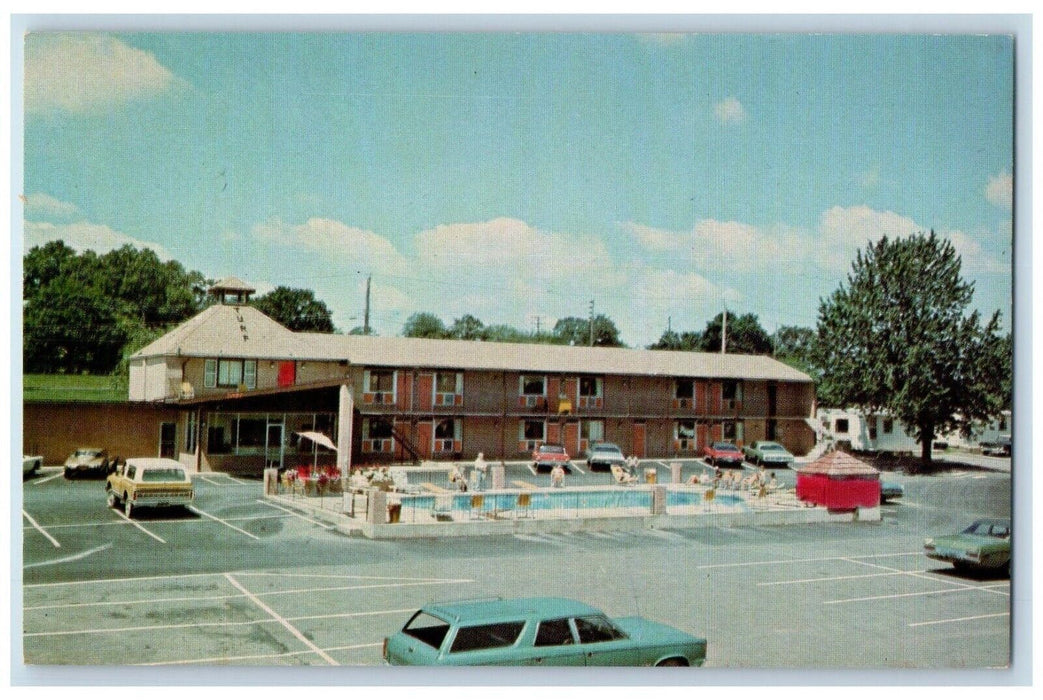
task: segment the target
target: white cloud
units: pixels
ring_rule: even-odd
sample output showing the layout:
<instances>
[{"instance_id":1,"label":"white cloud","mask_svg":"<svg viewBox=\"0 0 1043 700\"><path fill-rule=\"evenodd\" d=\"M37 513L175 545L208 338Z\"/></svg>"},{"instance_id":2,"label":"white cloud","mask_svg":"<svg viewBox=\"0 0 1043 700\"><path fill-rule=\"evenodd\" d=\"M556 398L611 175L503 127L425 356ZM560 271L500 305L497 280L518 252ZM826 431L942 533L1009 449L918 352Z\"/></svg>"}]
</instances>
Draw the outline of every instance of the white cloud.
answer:
<instances>
[{"instance_id":1,"label":"white cloud","mask_svg":"<svg viewBox=\"0 0 1043 700\"><path fill-rule=\"evenodd\" d=\"M997 206L1008 208L1012 208L1013 188L1013 179L1011 174L1002 173L991 178L986 186L985 195L987 200L991 203Z\"/></svg>"},{"instance_id":2,"label":"white cloud","mask_svg":"<svg viewBox=\"0 0 1043 700\"><path fill-rule=\"evenodd\" d=\"M834 206L821 215L812 251L815 257L812 261L820 267L832 270L848 269L858 250L862 249L870 242L876 242L886 235L890 238L899 238L926 230L913 220L889 211L880 212L863 205L849 207Z\"/></svg>"},{"instance_id":3,"label":"white cloud","mask_svg":"<svg viewBox=\"0 0 1043 700\"><path fill-rule=\"evenodd\" d=\"M84 221L65 224L25 221L25 249L45 244L51 241L62 241L78 252L82 252L89 249L102 254L129 244L137 248L153 250L161 260L169 260L173 257L168 250L159 244L140 240L114 230L107 226Z\"/></svg>"},{"instance_id":4,"label":"white cloud","mask_svg":"<svg viewBox=\"0 0 1043 700\"><path fill-rule=\"evenodd\" d=\"M746 112L740 101L734 97L729 97L714 105L714 113L717 120L724 124L740 123L745 120Z\"/></svg>"},{"instance_id":5,"label":"white cloud","mask_svg":"<svg viewBox=\"0 0 1043 700\"><path fill-rule=\"evenodd\" d=\"M681 256L679 260L705 270L714 270L726 266L758 271L778 266L783 261L802 256L801 252L809 242L794 231L780 227L766 229L734 221L721 221L708 219L699 221L689 232L675 232L662 230L631 222L622 225L630 231L642 248L653 253L673 253Z\"/></svg>"},{"instance_id":6,"label":"white cloud","mask_svg":"<svg viewBox=\"0 0 1043 700\"><path fill-rule=\"evenodd\" d=\"M34 193L21 197L25 218L35 220L49 220L63 222L69 222L83 219L83 215L79 208L72 204L43 193Z\"/></svg>"},{"instance_id":7,"label":"white cloud","mask_svg":"<svg viewBox=\"0 0 1043 700\"><path fill-rule=\"evenodd\" d=\"M403 274L408 268L407 262L389 240L371 231L348 226L339 221L322 218L310 218L304 224L293 225L274 219L254 226L250 233L256 238L283 246L301 248L329 256L339 263L349 263L357 265L364 269L378 271L390 274Z\"/></svg>"},{"instance_id":8,"label":"white cloud","mask_svg":"<svg viewBox=\"0 0 1043 700\"><path fill-rule=\"evenodd\" d=\"M984 250L982 246L975 238L968 234L958 230L948 232L944 234L953 246L956 252L961 257L963 273L1008 274L1012 274L1012 267L1009 262L1005 262Z\"/></svg>"},{"instance_id":9,"label":"white cloud","mask_svg":"<svg viewBox=\"0 0 1043 700\"><path fill-rule=\"evenodd\" d=\"M169 70L160 64L152 54L132 47L112 37L94 34L66 33L29 34L26 38L24 91L26 108L29 112L56 109L77 113L84 113L154 96L169 90L178 81Z\"/></svg>"}]
</instances>

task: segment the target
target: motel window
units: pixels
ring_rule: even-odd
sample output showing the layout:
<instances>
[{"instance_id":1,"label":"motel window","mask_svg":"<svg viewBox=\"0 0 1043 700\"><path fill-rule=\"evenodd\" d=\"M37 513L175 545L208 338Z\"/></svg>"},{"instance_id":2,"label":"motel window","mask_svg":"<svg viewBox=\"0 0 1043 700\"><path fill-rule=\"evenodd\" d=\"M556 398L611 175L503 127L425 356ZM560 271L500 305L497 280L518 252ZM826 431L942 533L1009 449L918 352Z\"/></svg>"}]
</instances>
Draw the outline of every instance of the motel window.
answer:
<instances>
[{"instance_id":1,"label":"motel window","mask_svg":"<svg viewBox=\"0 0 1043 700\"><path fill-rule=\"evenodd\" d=\"M388 439L392 437L392 423L388 420L377 418L370 418L365 421L363 426L364 430L363 439Z\"/></svg>"},{"instance_id":2,"label":"motel window","mask_svg":"<svg viewBox=\"0 0 1043 700\"><path fill-rule=\"evenodd\" d=\"M602 379L599 377L581 377L579 381L579 395L582 397L598 397L602 396Z\"/></svg>"},{"instance_id":3,"label":"motel window","mask_svg":"<svg viewBox=\"0 0 1043 700\"><path fill-rule=\"evenodd\" d=\"M687 449L694 448L695 444L696 430L696 424L694 420L676 421L675 428L675 439L682 441L682 449Z\"/></svg>"},{"instance_id":4,"label":"motel window","mask_svg":"<svg viewBox=\"0 0 1043 700\"><path fill-rule=\"evenodd\" d=\"M365 391L371 393L376 393L393 392L394 386L394 372L390 370L371 370L366 373L366 386Z\"/></svg>"},{"instance_id":5,"label":"motel window","mask_svg":"<svg viewBox=\"0 0 1043 700\"><path fill-rule=\"evenodd\" d=\"M444 419L436 423L434 432L436 440L448 440L459 439L460 425L458 419Z\"/></svg>"},{"instance_id":6,"label":"motel window","mask_svg":"<svg viewBox=\"0 0 1043 700\"><path fill-rule=\"evenodd\" d=\"M876 441L878 437L878 422L881 420L879 416L872 416L869 418L868 431L868 436L871 441Z\"/></svg>"},{"instance_id":7,"label":"motel window","mask_svg":"<svg viewBox=\"0 0 1043 700\"><path fill-rule=\"evenodd\" d=\"M604 440L604 425L603 421L597 420L581 421L581 438L591 443Z\"/></svg>"},{"instance_id":8,"label":"motel window","mask_svg":"<svg viewBox=\"0 0 1043 700\"><path fill-rule=\"evenodd\" d=\"M883 434L892 434L894 431L894 420L891 418L884 418L882 422L882 430Z\"/></svg>"},{"instance_id":9,"label":"motel window","mask_svg":"<svg viewBox=\"0 0 1043 700\"><path fill-rule=\"evenodd\" d=\"M692 399L694 396L694 380L690 379L677 379L675 385L675 398L680 399Z\"/></svg>"},{"instance_id":10,"label":"motel window","mask_svg":"<svg viewBox=\"0 0 1043 700\"><path fill-rule=\"evenodd\" d=\"M998 422L998 430L1002 432L1007 430L1007 421L1005 415L1000 415Z\"/></svg>"},{"instance_id":11,"label":"motel window","mask_svg":"<svg viewBox=\"0 0 1043 700\"><path fill-rule=\"evenodd\" d=\"M836 434L845 435L849 432L849 419L836 419L834 426L834 431Z\"/></svg>"},{"instance_id":12,"label":"motel window","mask_svg":"<svg viewBox=\"0 0 1043 700\"><path fill-rule=\"evenodd\" d=\"M520 394L527 396L544 396L546 393L546 377L534 375L524 375L520 377Z\"/></svg>"},{"instance_id":13,"label":"motel window","mask_svg":"<svg viewBox=\"0 0 1043 700\"><path fill-rule=\"evenodd\" d=\"M196 452L197 440L197 418L195 412L189 412L187 416L185 436L185 452L192 453Z\"/></svg>"},{"instance_id":14,"label":"motel window","mask_svg":"<svg viewBox=\"0 0 1043 700\"><path fill-rule=\"evenodd\" d=\"M266 417L257 418L255 417L239 418L236 422L236 427L237 443L239 448L252 448L265 447L266 443L266 431L268 422Z\"/></svg>"},{"instance_id":15,"label":"motel window","mask_svg":"<svg viewBox=\"0 0 1043 700\"><path fill-rule=\"evenodd\" d=\"M741 381L733 380L729 380L722 383L722 399L725 401L742 401L743 397L743 387Z\"/></svg>"},{"instance_id":16,"label":"motel window","mask_svg":"<svg viewBox=\"0 0 1043 700\"><path fill-rule=\"evenodd\" d=\"M204 386L209 388L220 387L238 387L242 385L249 389L256 389L256 360L228 359L217 360L209 359L204 362Z\"/></svg>"},{"instance_id":17,"label":"motel window","mask_svg":"<svg viewBox=\"0 0 1043 700\"><path fill-rule=\"evenodd\" d=\"M443 394L458 394L462 393L462 373L444 372L439 372L436 376L436 392Z\"/></svg>"},{"instance_id":18,"label":"motel window","mask_svg":"<svg viewBox=\"0 0 1043 700\"><path fill-rule=\"evenodd\" d=\"M206 359L204 365L204 386L207 388L215 388L217 384L217 359Z\"/></svg>"},{"instance_id":19,"label":"motel window","mask_svg":"<svg viewBox=\"0 0 1043 700\"><path fill-rule=\"evenodd\" d=\"M520 439L528 441L534 440L539 441L545 440L545 422L541 420L526 420L521 422L520 429Z\"/></svg>"},{"instance_id":20,"label":"motel window","mask_svg":"<svg viewBox=\"0 0 1043 700\"><path fill-rule=\"evenodd\" d=\"M734 442L742 442L744 439L744 426L743 421L726 421L723 423L722 436L725 441Z\"/></svg>"}]
</instances>

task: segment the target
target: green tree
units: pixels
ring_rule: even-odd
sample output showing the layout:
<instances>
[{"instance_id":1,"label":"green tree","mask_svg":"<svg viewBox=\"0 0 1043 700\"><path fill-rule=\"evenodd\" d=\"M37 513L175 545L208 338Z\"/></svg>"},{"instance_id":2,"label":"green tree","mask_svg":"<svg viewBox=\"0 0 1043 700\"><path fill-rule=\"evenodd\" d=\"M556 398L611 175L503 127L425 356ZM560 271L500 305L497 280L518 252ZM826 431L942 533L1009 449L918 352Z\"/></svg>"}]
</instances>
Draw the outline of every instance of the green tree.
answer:
<instances>
[{"instance_id":1,"label":"green tree","mask_svg":"<svg viewBox=\"0 0 1043 700\"><path fill-rule=\"evenodd\" d=\"M496 324L494 325L486 326L484 330L484 339L491 342L520 343L532 342L532 337L528 334L512 326L505 324Z\"/></svg>"},{"instance_id":2,"label":"green tree","mask_svg":"<svg viewBox=\"0 0 1043 700\"><path fill-rule=\"evenodd\" d=\"M89 373L102 374L110 372L119 362L122 346L126 339L118 323L112 302L95 288L82 284L74 278L59 276L41 286L36 294L25 302L23 309L23 365L26 373Z\"/></svg>"},{"instance_id":3,"label":"green tree","mask_svg":"<svg viewBox=\"0 0 1043 700\"><path fill-rule=\"evenodd\" d=\"M780 326L771 339L775 358L807 374L817 381L821 376L821 370L814 364L813 356L816 339L816 331L812 328L797 326Z\"/></svg>"},{"instance_id":4,"label":"green tree","mask_svg":"<svg viewBox=\"0 0 1043 700\"><path fill-rule=\"evenodd\" d=\"M679 333L675 331L669 330L664 332L660 339L648 347L649 350L699 351L701 347L701 336L698 332L686 331Z\"/></svg>"},{"instance_id":5,"label":"green tree","mask_svg":"<svg viewBox=\"0 0 1043 700\"><path fill-rule=\"evenodd\" d=\"M462 317L454 320L453 324L448 330L449 337L465 340L483 340L485 328L483 322L472 315L466 314Z\"/></svg>"},{"instance_id":6,"label":"green tree","mask_svg":"<svg viewBox=\"0 0 1043 700\"><path fill-rule=\"evenodd\" d=\"M250 304L292 331L305 332L334 333L335 329L330 311L324 302L316 299L314 293L310 290L279 286L272 291L253 300Z\"/></svg>"},{"instance_id":7,"label":"green tree","mask_svg":"<svg viewBox=\"0 0 1043 700\"><path fill-rule=\"evenodd\" d=\"M973 295L973 284L961 279L961 262L952 245L931 232L902 239L883 238L858 253L845 284L820 303L813 361L824 370L819 394L824 403L892 413L920 443L922 462L930 464L934 437L956 429L968 432L973 421L988 419L1010 402L1009 392L1011 365L1010 346L999 332L999 311L983 327L978 312L966 314Z\"/></svg>"},{"instance_id":8,"label":"green tree","mask_svg":"<svg viewBox=\"0 0 1043 700\"><path fill-rule=\"evenodd\" d=\"M728 313L725 352L732 354L771 354L772 346L770 337L760 324L757 316L751 313L739 315ZM722 312L709 321L700 338L700 350L707 352L720 352L724 315Z\"/></svg>"},{"instance_id":9,"label":"green tree","mask_svg":"<svg viewBox=\"0 0 1043 700\"><path fill-rule=\"evenodd\" d=\"M406 337L437 339L443 339L449 336L443 321L433 314L428 312L418 312L411 315L404 324L402 334Z\"/></svg>"},{"instance_id":10,"label":"green tree","mask_svg":"<svg viewBox=\"0 0 1043 700\"><path fill-rule=\"evenodd\" d=\"M565 317L556 322L552 334L557 343L569 345L584 346L591 345L591 320L574 317ZM612 320L603 314L599 314L593 317L593 345L599 347L625 347L620 339L619 331Z\"/></svg>"}]
</instances>

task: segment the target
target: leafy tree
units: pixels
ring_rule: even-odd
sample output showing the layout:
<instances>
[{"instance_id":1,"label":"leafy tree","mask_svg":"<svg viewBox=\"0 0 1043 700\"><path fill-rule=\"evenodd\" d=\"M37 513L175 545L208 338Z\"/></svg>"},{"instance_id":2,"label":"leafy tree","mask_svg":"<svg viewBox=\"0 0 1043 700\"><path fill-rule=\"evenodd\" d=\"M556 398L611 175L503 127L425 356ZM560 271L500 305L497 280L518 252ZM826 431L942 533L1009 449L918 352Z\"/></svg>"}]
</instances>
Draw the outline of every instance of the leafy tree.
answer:
<instances>
[{"instance_id":1,"label":"leafy tree","mask_svg":"<svg viewBox=\"0 0 1043 700\"><path fill-rule=\"evenodd\" d=\"M675 331L669 330L664 332L660 339L648 347L649 350L671 350L698 351L701 347L701 336L698 332L686 331L679 333Z\"/></svg>"},{"instance_id":2,"label":"leafy tree","mask_svg":"<svg viewBox=\"0 0 1043 700\"><path fill-rule=\"evenodd\" d=\"M84 285L71 277L58 276L42 285L33 297L26 300L23 310L24 325L23 338L23 363L26 373L107 373L119 362L122 345L126 339L119 326L111 302L95 288Z\"/></svg>"},{"instance_id":3,"label":"leafy tree","mask_svg":"<svg viewBox=\"0 0 1043 700\"><path fill-rule=\"evenodd\" d=\"M418 312L411 315L404 324L402 334L406 337L441 339L448 337L448 332L442 320L433 314L426 312Z\"/></svg>"},{"instance_id":4,"label":"leafy tree","mask_svg":"<svg viewBox=\"0 0 1043 700\"><path fill-rule=\"evenodd\" d=\"M330 311L324 302L316 299L314 293L310 290L279 286L272 291L253 300L250 304L292 331L305 332L334 333L335 329Z\"/></svg>"},{"instance_id":5,"label":"leafy tree","mask_svg":"<svg viewBox=\"0 0 1043 700\"><path fill-rule=\"evenodd\" d=\"M816 338L816 331L812 328L797 326L781 326L772 337L772 341L775 358L817 379L821 377L821 370L814 364L813 355Z\"/></svg>"},{"instance_id":6,"label":"leafy tree","mask_svg":"<svg viewBox=\"0 0 1043 700\"><path fill-rule=\"evenodd\" d=\"M448 330L449 337L465 340L483 340L485 328L483 322L472 315L467 314L462 317L455 320L452 325Z\"/></svg>"},{"instance_id":7,"label":"leafy tree","mask_svg":"<svg viewBox=\"0 0 1043 700\"><path fill-rule=\"evenodd\" d=\"M497 324L484 327L484 339L491 342L524 343L529 342L533 342L532 336L512 326L505 324Z\"/></svg>"},{"instance_id":8,"label":"leafy tree","mask_svg":"<svg viewBox=\"0 0 1043 700\"><path fill-rule=\"evenodd\" d=\"M574 317L567 317L557 320L552 334L557 343L580 346L586 346L591 344L591 320ZM600 347L625 347L620 338L619 331L612 320L601 313L593 317L593 345Z\"/></svg>"},{"instance_id":9,"label":"leafy tree","mask_svg":"<svg viewBox=\"0 0 1043 700\"><path fill-rule=\"evenodd\" d=\"M933 438L957 428L967 433L973 421L988 419L1010 402L1011 363L1010 345L999 333L999 311L982 327L978 313L965 314L973 295L973 284L961 279L961 262L952 245L931 232L902 239L883 238L858 253L845 284L820 303L817 336L812 359L825 371L819 393L824 403L840 406L854 406L869 412L887 410L920 442L922 461L929 464Z\"/></svg>"},{"instance_id":10,"label":"leafy tree","mask_svg":"<svg viewBox=\"0 0 1043 700\"><path fill-rule=\"evenodd\" d=\"M733 354L771 354L772 346L770 337L760 324L757 315L750 313L738 315L728 313L725 352ZM722 312L709 321L700 338L700 350L707 352L720 352L724 314Z\"/></svg>"}]
</instances>

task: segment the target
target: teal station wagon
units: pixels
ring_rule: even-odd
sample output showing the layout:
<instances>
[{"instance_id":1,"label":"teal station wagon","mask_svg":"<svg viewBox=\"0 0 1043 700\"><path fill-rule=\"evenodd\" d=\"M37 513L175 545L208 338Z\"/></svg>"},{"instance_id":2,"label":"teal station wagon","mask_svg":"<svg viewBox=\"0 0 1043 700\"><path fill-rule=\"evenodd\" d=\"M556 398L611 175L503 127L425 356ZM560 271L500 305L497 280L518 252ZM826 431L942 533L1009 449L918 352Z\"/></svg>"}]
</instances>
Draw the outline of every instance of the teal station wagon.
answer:
<instances>
[{"instance_id":1,"label":"teal station wagon","mask_svg":"<svg viewBox=\"0 0 1043 700\"><path fill-rule=\"evenodd\" d=\"M383 657L389 665L443 665L466 666L489 665L573 666L701 666L705 661L706 641L666 625L635 616L612 620L599 610L581 602L563 598L544 597L505 600L499 599L430 604L417 611L400 631L385 639Z\"/></svg>"}]
</instances>

